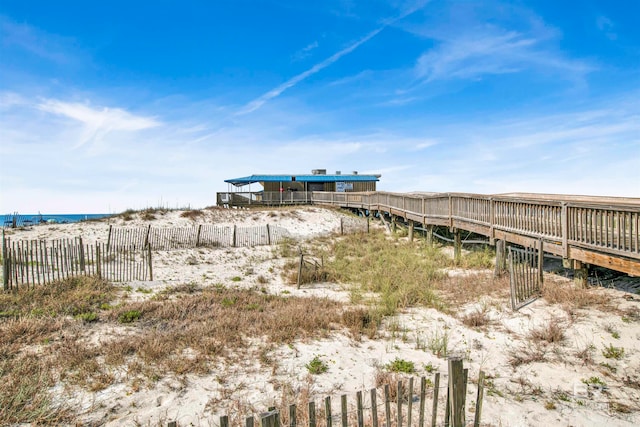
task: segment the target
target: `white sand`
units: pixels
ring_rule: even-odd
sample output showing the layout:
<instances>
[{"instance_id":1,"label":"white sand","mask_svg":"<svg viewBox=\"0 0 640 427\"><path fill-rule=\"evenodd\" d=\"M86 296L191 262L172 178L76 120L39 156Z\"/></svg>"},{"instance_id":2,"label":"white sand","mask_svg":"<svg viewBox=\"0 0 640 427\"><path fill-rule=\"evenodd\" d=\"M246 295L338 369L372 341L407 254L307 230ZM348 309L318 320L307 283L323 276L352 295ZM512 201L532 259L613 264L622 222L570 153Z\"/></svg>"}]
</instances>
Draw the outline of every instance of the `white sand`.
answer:
<instances>
[{"instance_id":1,"label":"white sand","mask_svg":"<svg viewBox=\"0 0 640 427\"><path fill-rule=\"evenodd\" d=\"M128 383L119 383L97 393L75 392L69 402L84 414L84 422L97 422L112 426L129 425L166 425L167 421L177 420L179 425L216 425L220 416L243 407L243 416L261 412L278 401L282 393L274 388L279 384L289 384L295 390L310 389L318 405L324 396L333 394L337 412L339 394L347 394L354 401L355 391L372 389L377 368L397 358L414 362L419 375L434 376L424 368L430 364L446 375L447 361L416 347L438 334L448 333L450 353L463 355L472 380L476 380L480 368L490 376L491 385L486 388L483 408L483 425L508 426L640 426L640 320L624 321L620 313L604 313L595 309L581 310L577 319L571 321L563 310L540 299L514 314L506 302L486 299L476 304L488 307L493 323L484 330L467 328L458 319L429 308L414 308L386 321L386 325L395 324L396 334L387 327L381 339L354 341L347 332L334 334L329 340L299 342L276 349L270 356L276 361L274 370L264 369L249 348L242 363L227 367L222 360L218 369L206 376L168 377L161 380L151 389L134 390ZM274 257L272 247L203 249L161 252L154 256L154 282L131 283L133 298L148 298L154 295L134 291L138 286L158 291L169 285L189 283L257 288L275 294L327 297L348 303L349 295L341 286L331 283L305 286L300 290L282 282L279 266L285 261ZM298 240L338 231L341 215L338 211L312 207L284 210L212 210L196 222L236 225L277 225L286 229ZM561 345L548 345L545 363L524 364L514 369L509 365L509 350L531 346L526 334L552 318L560 318L565 326L567 338ZM106 240L108 224L135 226L147 225L147 221L112 219L108 222L37 226L29 230L19 230L11 235L12 239L52 239L82 235L85 241ZM611 289L600 289L596 291L610 294L617 309L640 308L640 296ZM168 212L152 222L154 226L186 226L195 222L181 217L179 212ZM320 356L329 366L329 372L309 378L305 366L314 356ZM625 349L622 360L605 359L601 350L610 344ZM594 364L585 366L575 354L589 345L593 346ZM607 383L605 390L587 386L581 381L596 376ZM100 330L94 342L101 342L122 331ZM622 413L611 410L611 401L625 403L632 413ZM475 405L476 385L469 383L467 402ZM600 363L607 363L618 370L614 376ZM556 409L545 409L547 401L555 401ZM257 283L259 275L267 279L267 284ZM237 402L230 408L219 402ZM613 338L611 331L617 331L620 338ZM474 307L460 307L462 313ZM237 276L243 279L238 282L230 279ZM564 400L554 398L560 392ZM462 274L458 269L449 274Z\"/></svg>"}]
</instances>

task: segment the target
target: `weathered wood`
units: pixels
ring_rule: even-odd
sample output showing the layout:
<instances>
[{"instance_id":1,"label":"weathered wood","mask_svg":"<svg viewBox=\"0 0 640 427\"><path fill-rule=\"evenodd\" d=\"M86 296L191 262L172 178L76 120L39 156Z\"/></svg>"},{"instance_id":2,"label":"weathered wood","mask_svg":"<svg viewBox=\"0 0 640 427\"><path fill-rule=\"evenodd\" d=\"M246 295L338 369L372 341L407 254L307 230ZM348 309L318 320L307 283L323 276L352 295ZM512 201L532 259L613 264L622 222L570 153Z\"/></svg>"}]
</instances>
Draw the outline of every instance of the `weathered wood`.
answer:
<instances>
[{"instance_id":1,"label":"weathered wood","mask_svg":"<svg viewBox=\"0 0 640 427\"><path fill-rule=\"evenodd\" d=\"M411 427L412 423L412 419L413 397L414 379L412 376L409 380L408 391L408 400L407 421L407 427Z\"/></svg>"},{"instance_id":2,"label":"weathered wood","mask_svg":"<svg viewBox=\"0 0 640 427\"><path fill-rule=\"evenodd\" d=\"M432 420L431 425L432 427L436 427L437 419L438 398L439 394L440 380L440 374L438 371L435 375L434 384L434 390L432 410Z\"/></svg>"},{"instance_id":3,"label":"weathered wood","mask_svg":"<svg viewBox=\"0 0 640 427\"><path fill-rule=\"evenodd\" d=\"M384 397L385 413L386 427L391 426L391 418L390 397L390 392L389 385L385 383L384 388Z\"/></svg>"},{"instance_id":4,"label":"weathered wood","mask_svg":"<svg viewBox=\"0 0 640 427\"><path fill-rule=\"evenodd\" d=\"M414 229L415 225L413 221L409 221L409 227L408 236L408 240L411 242L413 242L414 238Z\"/></svg>"},{"instance_id":5,"label":"weathered wood","mask_svg":"<svg viewBox=\"0 0 640 427\"><path fill-rule=\"evenodd\" d=\"M403 390L403 386L402 381L398 381L397 386L397 422L396 426L398 427L402 427L402 410Z\"/></svg>"},{"instance_id":6,"label":"weathered wood","mask_svg":"<svg viewBox=\"0 0 640 427\"><path fill-rule=\"evenodd\" d=\"M451 423L451 427L463 427L465 422L464 399L464 383L463 362L461 358L453 358L453 357L448 360L449 377L449 387Z\"/></svg>"},{"instance_id":7,"label":"weathered wood","mask_svg":"<svg viewBox=\"0 0 640 427\"><path fill-rule=\"evenodd\" d=\"M426 392L426 378L421 376L420 385L420 393L419 410L418 427L424 427L425 415Z\"/></svg>"},{"instance_id":8,"label":"weathered wood","mask_svg":"<svg viewBox=\"0 0 640 427\"><path fill-rule=\"evenodd\" d=\"M372 420L372 427L378 427L378 418L377 397L377 391L375 388L370 390L371 405L371 409L372 413L371 412Z\"/></svg>"},{"instance_id":9,"label":"weathered wood","mask_svg":"<svg viewBox=\"0 0 640 427\"><path fill-rule=\"evenodd\" d=\"M342 394L341 399L341 423L342 427L348 427L348 413L347 400L347 396Z\"/></svg>"},{"instance_id":10,"label":"weathered wood","mask_svg":"<svg viewBox=\"0 0 640 427\"><path fill-rule=\"evenodd\" d=\"M308 404L308 423L309 427L316 427L316 413L315 402L311 401Z\"/></svg>"},{"instance_id":11,"label":"weathered wood","mask_svg":"<svg viewBox=\"0 0 640 427\"><path fill-rule=\"evenodd\" d=\"M252 416L245 418L245 427L254 427L254 417Z\"/></svg>"},{"instance_id":12,"label":"weathered wood","mask_svg":"<svg viewBox=\"0 0 640 427\"><path fill-rule=\"evenodd\" d=\"M461 237L460 229L456 229L454 232L454 264L459 265L461 261L462 252L462 248Z\"/></svg>"},{"instance_id":13,"label":"weathered wood","mask_svg":"<svg viewBox=\"0 0 640 427\"><path fill-rule=\"evenodd\" d=\"M363 402L362 393L363 392L359 391L356 394L356 398L357 420L357 426L360 427L364 427L364 423Z\"/></svg>"},{"instance_id":14,"label":"weathered wood","mask_svg":"<svg viewBox=\"0 0 640 427\"><path fill-rule=\"evenodd\" d=\"M327 396L324 401L325 407L325 413L326 427L331 427L332 425L332 417L331 400L330 396Z\"/></svg>"},{"instance_id":15,"label":"weathered wood","mask_svg":"<svg viewBox=\"0 0 640 427\"><path fill-rule=\"evenodd\" d=\"M229 427L229 420L228 416L225 415L220 417L219 422L220 427Z\"/></svg>"},{"instance_id":16,"label":"weathered wood","mask_svg":"<svg viewBox=\"0 0 640 427\"><path fill-rule=\"evenodd\" d=\"M484 391L484 382L485 374L482 370L479 373L477 394L476 405L474 417L474 427L480 427L482 407Z\"/></svg>"}]
</instances>

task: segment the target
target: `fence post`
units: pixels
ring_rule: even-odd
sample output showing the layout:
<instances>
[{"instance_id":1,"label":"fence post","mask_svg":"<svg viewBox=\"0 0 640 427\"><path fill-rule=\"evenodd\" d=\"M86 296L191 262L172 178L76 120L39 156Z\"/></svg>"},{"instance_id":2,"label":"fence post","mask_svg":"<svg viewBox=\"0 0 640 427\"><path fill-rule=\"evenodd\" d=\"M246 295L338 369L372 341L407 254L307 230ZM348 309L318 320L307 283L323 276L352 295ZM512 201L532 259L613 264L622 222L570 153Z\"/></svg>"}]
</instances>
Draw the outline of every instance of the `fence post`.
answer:
<instances>
[{"instance_id":1,"label":"fence post","mask_svg":"<svg viewBox=\"0 0 640 427\"><path fill-rule=\"evenodd\" d=\"M561 202L561 221L562 243L562 251L563 255L562 255L564 259L569 259L568 234L568 228L569 224L568 215L568 208L566 202Z\"/></svg>"},{"instance_id":2,"label":"fence post","mask_svg":"<svg viewBox=\"0 0 640 427\"><path fill-rule=\"evenodd\" d=\"M344 235L344 225L343 218L340 218L340 235Z\"/></svg>"},{"instance_id":3,"label":"fence post","mask_svg":"<svg viewBox=\"0 0 640 427\"><path fill-rule=\"evenodd\" d=\"M326 427L331 427L332 425L331 401L331 400L330 396L325 397L325 409L326 423Z\"/></svg>"},{"instance_id":4,"label":"fence post","mask_svg":"<svg viewBox=\"0 0 640 427\"><path fill-rule=\"evenodd\" d=\"M299 289L300 289L302 282L302 274L304 259L304 255L301 250L300 253L300 259L298 268L297 287Z\"/></svg>"},{"instance_id":5,"label":"fence post","mask_svg":"<svg viewBox=\"0 0 640 427\"><path fill-rule=\"evenodd\" d=\"M342 394L341 399L341 423L342 427L348 427L348 417L347 419L348 414L347 401L347 396Z\"/></svg>"},{"instance_id":6,"label":"fence post","mask_svg":"<svg viewBox=\"0 0 640 427\"><path fill-rule=\"evenodd\" d=\"M397 386L397 427L402 427L402 408L403 388L402 381L398 381Z\"/></svg>"},{"instance_id":7,"label":"fence post","mask_svg":"<svg viewBox=\"0 0 640 427\"><path fill-rule=\"evenodd\" d=\"M150 276L149 280L152 281L153 281L153 277L152 260L152 256L151 245L147 245L148 258L149 272L149 276Z\"/></svg>"},{"instance_id":8,"label":"fence post","mask_svg":"<svg viewBox=\"0 0 640 427\"><path fill-rule=\"evenodd\" d=\"M233 226L232 243L232 247L236 247L236 225Z\"/></svg>"},{"instance_id":9,"label":"fence post","mask_svg":"<svg viewBox=\"0 0 640 427\"><path fill-rule=\"evenodd\" d=\"M196 247L199 247L200 245L200 239L202 224L199 224L198 227L196 241Z\"/></svg>"},{"instance_id":10,"label":"fence post","mask_svg":"<svg viewBox=\"0 0 640 427\"><path fill-rule=\"evenodd\" d=\"M421 377L420 386L420 393L419 414L418 427L424 427L425 404L426 392L426 379L425 377Z\"/></svg>"},{"instance_id":11,"label":"fence post","mask_svg":"<svg viewBox=\"0 0 640 427\"><path fill-rule=\"evenodd\" d=\"M541 239L539 240L538 251L538 264L537 262L538 274L539 286L540 288L543 284L544 279L543 275L544 255L544 247L543 240Z\"/></svg>"},{"instance_id":12,"label":"fence post","mask_svg":"<svg viewBox=\"0 0 640 427\"><path fill-rule=\"evenodd\" d=\"M110 223L109 227L107 243L107 251L108 251L110 246L112 233L112 227L113 227Z\"/></svg>"},{"instance_id":13,"label":"fence post","mask_svg":"<svg viewBox=\"0 0 640 427\"><path fill-rule=\"evenodd\" d=\"M356 394L357 416L357 425L358 427L362 427L364 426L363 405L362 392L358 391Z\"/></svg>"},{"instance_id":14,"label":"fence post","mask_svg":"<svg viewBox=\"0 0 640 427\"><path fill-rule=\"evenodd\" d=\"M81 235L78 239L79 245L79 252L80 270L83 274L85 271L85 258L83 242Z\"/></svg>"},{"instance_id":15,"label":"fence post","mask_svg":"<svg viewBox=\"0 0 640 427\"><path fill-rule=\"evenodd\" d=\"M375 388L374 388L370 390L371 401L372 419L372 427L378 427L378 418L377 397L377 392Z\"/></svg>"},{"instance_id":16,"label":"fence post","mask_svg":"<svg viewBox=\"0 0 640 427\"><path fill-rule=\"evenodd\" d=\"M461 260L462 246L460 229L455 229L454 236L454 261L455 265L459 265Z\"/></svg>"},{"instance_id":17,"label":"fence post","mask_svg":"<svg viewBox=\"0 0 640 427\"><path fill-rule=\"evenodd\" d=\"M408 402L407 423L407 427L411 427L412 423L412 415L413 399L414 379L412 376L409 380L408 397Z\"/></svg>"},{"instance_id":18,"label":"fence post","mask_svg":"<svg viewBox=\"0 0 640 427\"><path fill-rule=\"evenodd\" d=\"M220 427L228 427L229 425L229 421L228 416L224 415L226 416L221 416L219 420L220 424L219 423Z\"/></svg>"},{"instance_id":19,"label":"fence post","mask_svg":"<svg viewBox=\"0 0 640 427\"><path fill-rule=\"evenodd\" d=\"M9 280L10 270L9 265L10 267L6 245L5 232L3 228L2 235L2 248L3 270L3 288L5 291L9 289Z\"/></svg>"},{"instance_id":20,"label":"fence post","mask_svg":"<svg viewBox=\"0 0 640 427\"><path fill-rule=\"evenodd\" d=\"M484 383L485 373L482 371L479 372L478 385L477 396L475 412L474 421L474 427L479 427L480 423L482 408L483 397L484 387Z\"/></svg>"},{"instance_id":21,"label":"fence post","mask_svg":"<svg viewBox=\"0 0 640 427\"><path fill-rule=\"evenodd\" d=\"M385 384L384 387L385 412L386 426L390 427L391 425L391 420L390 399L390 389L388 384Z\"/></svg>"},{"instance_id":22,"label":"fence post","mask_svg":"<svg viewBox=\"0 0 640 427\"><path fill-rule=\"evenodd\" d=\"M308 404L309 423L309 427L316 427L316 419L315 402L311 401Z\"/></svg>"},{"instance_id":23,"label":"fence post","mask_svg":"<svg viewBox=\"0 0 640 427\"><path fill-rule=\"evenodd\" d=\"M291 404L289 407L289 427L296 427L297 425L297 421L296 406L295 404Z\"/></svg>"},{"instance_id":24,"label":"fence post","mask_svg":"<svg viewBox=\"0 0 640 427\"><path fill-rule=\"evenodd\" d=\"M98 243L96 243L96 266L97 274L98 278L102 278L101 269L101 263L100 244Z\"/></svg>"},{"instance_id":25,"label":"fence post","mask_svg":"<svg viewBox=\"0 0 640 427\"><path fill-rule=\"evenodd\" d=\"M452 357L448 360L449 376L449 386L451 425L453 427L463 427L465 421L464 402L464 381L463 362L461 358L457 357Z\"/></svg>"},{"instance_id":26,"label":"fence post","mask_svg":"<svg viewBox=\"0 0 640 427\"><path fill-rule=\"evenodd\" d=\"M147 230L147 232L145 237L144 246L142 247L150 246L149 241L150 236L151 224L149 224Z\"/></svg>"},{"instance_id":27,"label":"fence post","mask_svg":"<svg viewBox=\"0 0 640 427\"><path fill-rule=\"evenodd\" d=\"M266 224L267 243L267 245L271 245L271 241L270 230L269 224Z\"/></svg>"},{"instance_id":28,"label":"fence post","mask_svg":"<svg viewBox=\"0 0 640 427\"><path fill-rule=\"evenodd\" d=\"M432 427L436 427L438 400L439 390L440 378L440 374L438 371L435 375L434 386L433 404L432 411L432 424L431 422Z\"/></svg>"},{"instance_id":29,"label":"fence post","mask_svg":"<svg viewBox=\"0 0 640 427\"><path fill-rule=\"evenodd\" d=\"M506 248L506 244L505 240L496 240L496 260L494 273L494 277L498 277L502 275L506 270L507 257Z\"/></svg>"}]
</instances>

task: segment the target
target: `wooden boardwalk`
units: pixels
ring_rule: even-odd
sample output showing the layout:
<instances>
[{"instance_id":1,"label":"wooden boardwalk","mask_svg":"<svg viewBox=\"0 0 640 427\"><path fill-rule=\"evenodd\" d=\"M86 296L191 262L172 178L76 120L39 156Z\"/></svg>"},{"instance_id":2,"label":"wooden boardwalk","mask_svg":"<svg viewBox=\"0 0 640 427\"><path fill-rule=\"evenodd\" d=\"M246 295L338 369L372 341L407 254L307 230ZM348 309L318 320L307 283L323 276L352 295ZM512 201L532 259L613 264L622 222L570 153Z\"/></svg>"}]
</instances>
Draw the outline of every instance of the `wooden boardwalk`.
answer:
<instances>
[{"instance_id":1,"label":"wooden boardwalk","mask_svg":"<svg viewBox=\"0 0 640 427\"><path fill-rule=\"evenodd\" d=\"M454 230L465 230L487 236L492 244L499 240L530 247L543 243L544 251L578 263L596 265L626 273L633 276L640 276L640 198L625 198L523 194L484 195L461 193L401 193L379 192L356 193L312 192L311 203L387 213L427 226L446 226Z\"/></svg>"}]
</instances>

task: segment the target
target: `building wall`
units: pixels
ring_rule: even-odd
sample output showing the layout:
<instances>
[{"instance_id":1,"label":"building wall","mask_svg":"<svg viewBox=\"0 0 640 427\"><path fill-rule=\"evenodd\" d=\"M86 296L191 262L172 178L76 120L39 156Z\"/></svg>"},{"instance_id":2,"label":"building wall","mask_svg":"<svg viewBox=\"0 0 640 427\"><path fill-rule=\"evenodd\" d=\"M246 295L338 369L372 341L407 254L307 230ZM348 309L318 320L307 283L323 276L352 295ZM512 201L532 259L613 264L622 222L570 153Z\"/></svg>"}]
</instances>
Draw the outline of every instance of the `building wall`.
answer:
<instances>
[{"instance_id":1,"label":"building wall","mask_svg":"<svg viewBox=\"0 0 640 427\"><path fill-rule=\"evenodd\" d=\"M376 181L371 181L369 182L352 182L353 189L347 191L351 192L357 192L376 191ZM282 188L286 191L292 190L295 191L305 191L305 184L302 182L282 182ZM263 182L264 192L278 192L280 188L280 182ZM323 183L323 191L332 192L336 191L336 184L333 182Z\"/></svg>"}]
</instances>

